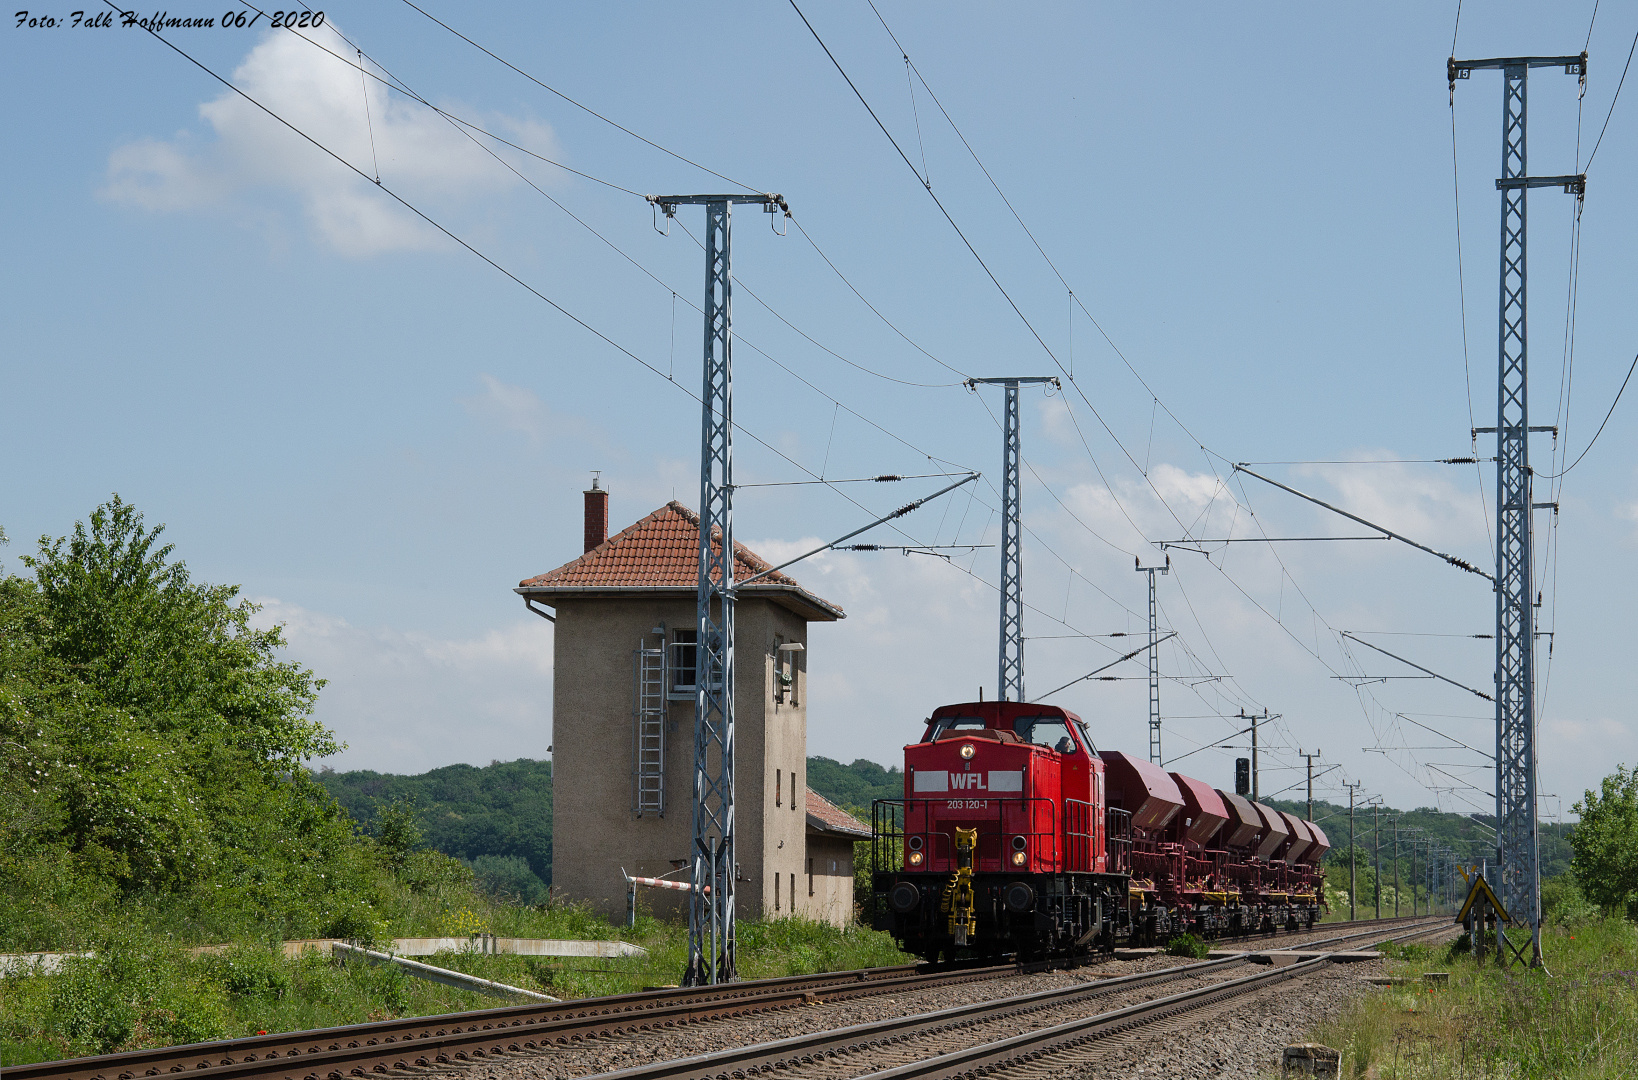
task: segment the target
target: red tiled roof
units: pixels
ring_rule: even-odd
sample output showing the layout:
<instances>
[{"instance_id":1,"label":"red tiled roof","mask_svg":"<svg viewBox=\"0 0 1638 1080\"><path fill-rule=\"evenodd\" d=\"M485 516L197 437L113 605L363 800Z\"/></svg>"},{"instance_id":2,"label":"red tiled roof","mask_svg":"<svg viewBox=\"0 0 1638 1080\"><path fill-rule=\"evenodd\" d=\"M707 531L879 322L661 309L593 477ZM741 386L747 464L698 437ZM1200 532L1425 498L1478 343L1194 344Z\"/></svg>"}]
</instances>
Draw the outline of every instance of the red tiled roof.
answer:
<instances>
[{"instance_id":1,"label":"red tiled roof","mask_svg":"<svg viewBox=\"0 0 1638 1080\"><path fill-rule=\"evenodd\" d=\"M607 588L632 589L697 589L698 580L698 543L700 518L693 510L674 500L558 569L520 581L519 591L550 591ZM748 588L772 587L800 593L834 618L842 617L841 608L807 592L790 576L777 572L764 577ZM771 565L736 541L734 578L740 582L768 570ZM713 545L720 551L720 536Z\"/></svg>"},{"instance_id":2,"label":"red tiled roof","mask_svg":"<svg viewBox=\"0 0 1638 1080\"><path fill-rule=\"evenodd\" d=\"M853 816L838 807L809 787L807 793L807 826L822 832L846 835L862 839L871 839L872 829Z\"/></svg>"}]
</instances>

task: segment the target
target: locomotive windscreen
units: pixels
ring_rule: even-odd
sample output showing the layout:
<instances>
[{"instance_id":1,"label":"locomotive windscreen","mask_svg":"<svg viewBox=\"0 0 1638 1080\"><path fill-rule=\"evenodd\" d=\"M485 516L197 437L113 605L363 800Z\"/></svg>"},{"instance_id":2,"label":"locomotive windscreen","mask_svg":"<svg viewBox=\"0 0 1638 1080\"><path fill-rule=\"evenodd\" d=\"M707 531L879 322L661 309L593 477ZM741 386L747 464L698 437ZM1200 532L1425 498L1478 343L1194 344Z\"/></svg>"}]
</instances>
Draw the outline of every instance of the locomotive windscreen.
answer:
<instances>
[{"instance_id":1,"label":"locomotive windscreen","mask_svg":"<svg viewBox=\"0 0 1638 1080\"><path fill-rule=\"evenodd\" d=\"M945 732L957 730L981 730L987 727L986 721L979 717L945 717L934 721L927 741L934 741Z\"/></svg>"},{"instance_id":2,"label":"locomotive windscreen","mask_svg":"<svg viewBox=\"0 0 1638 1080\"><path fill-rule=\"evenodd\" d=\"M1050 748L1066 753L1076 752L1076 740L1071 736L1069 722L1062 715L1039 715L1035 716L1016 716L1010 723L1010 730L1017 735L1020 741ZM926 741L936 741L951 732L984 730L989 724L984 718L969 716L953 716L934 719ZM1083 727L1081 739L1090 745ZM1007 721L1003 720L1000 730L1008 730Z\"/></svg>"},{"instance_id":3,"label":"locomotive windscreen","mask_svg":"<svg viewBox=\"0 0 1638 1080\"><path fill-rule=\"evenodd\" d=\"M1057 749L1061 752L1074 752L1074 740L1070 737L1068 724L1062 717L1052 716L1021 717L1015 719L1014 729L1022 741Z\"/></svg>"}]
</instances>

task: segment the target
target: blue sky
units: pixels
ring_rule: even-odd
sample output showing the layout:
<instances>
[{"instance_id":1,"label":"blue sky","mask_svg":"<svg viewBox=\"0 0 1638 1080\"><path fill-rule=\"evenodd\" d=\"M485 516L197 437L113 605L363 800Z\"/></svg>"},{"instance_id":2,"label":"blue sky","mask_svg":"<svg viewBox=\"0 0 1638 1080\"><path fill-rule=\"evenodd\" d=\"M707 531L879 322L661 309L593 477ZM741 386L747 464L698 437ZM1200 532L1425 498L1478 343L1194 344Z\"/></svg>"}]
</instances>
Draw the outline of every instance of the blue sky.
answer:
<instances>
[{"instance_id":1,"label":"blue sky","mask_svg":"<svg viewBox=\"0 0 1638 1080\"><path fill-rule=\"evenodd\" d=\"M1002 295L788 4L422 6L536 79L675 154L791 202L787 236L749 207L735 214L737 473L744 483L983 469L979 490L918 511L877 541L995 543L998 392L968 393L962 375L1075 374L1061 394L1025 394L1028 686L1038 694L1126 651L1142 624L1143 580L1131 567L1180 537L1357 535L1353 525L1229 471L1232 461L1282 462L1258 470L1482 564L1489 561L1490 471L1423 462L1471 453L1469 427L1494 423L1499 76L1481 71L1447 97L1454 4L1179 6L877 4L921 79L866 2L803 5L803 11L1008 294ZM727 182L644 143L500 64L403 3L338 4L321 31L174 29L168 39L645 363L593 335L139 29L15 26L0 30L6 242L0 497L5 566L116 491L162 523L199 578L239 583L289 629L293 654L331 680L319 713L351 746L335 765L399 771L544 754L550 741L550 627L525 613L510 587L577 554L581 488L602 469L618 528L673 498L696 504L701 260L697 209L660 234L640 194L722 190ZM1178 550L1161 588L1168 756L1229 741L1240 708L1279 712L1263 791L1297 780L1295 751L1322 749L1328 796L1347 778L1399 806L1490 807L1484 760L1398 717L1401 713L1481 750L1494 742L1487 702L1437 681L1336 678L1416 673L1339 636L1347 629L1468 685L1488 690L1494 654L1487 635L1495 617L1488 585L1401 545L1374 542L1214 546L1210 557ZM851 615L813 634L810 752L891 762L931 707L994 687L996 554L955 559L831 553L792 571ZM1628 660L1638 514L1630 401L1536 521L1551 666L1542 660L1541 772L1551 814L1638 750ZM1532 423L1560 423L1579 454L1638 350L1633 196L1638 101L1621 98L1591 168L1581 235L1573 379L1564 370L1573 199L1548 189L1531 194ZM1638 13L1607 6L1591 27L1588 93L1551 68L1531 75L1531 172L1568 174L1587 159L1615 93ZM798 553L942 483L748 488L737 501L738 536L768 558ZM1455 49L1464 56L1581 51L1593 6L1466 4ZM1088 717L1103 746L1141 749L1147 734L1142 681L1085 683L1054 698ZM461 131L378 78L394 78L440 109L615 188ZM1177 766L1226 786L1237 750L1204 749ZM1049 265L969 155L964 136L1052 261ZM1459 276L1452 166L1454 116L1464 263ZM1543 436L1533 449L1543 472L1559 460Z\"/></svg>"}]
</instances>

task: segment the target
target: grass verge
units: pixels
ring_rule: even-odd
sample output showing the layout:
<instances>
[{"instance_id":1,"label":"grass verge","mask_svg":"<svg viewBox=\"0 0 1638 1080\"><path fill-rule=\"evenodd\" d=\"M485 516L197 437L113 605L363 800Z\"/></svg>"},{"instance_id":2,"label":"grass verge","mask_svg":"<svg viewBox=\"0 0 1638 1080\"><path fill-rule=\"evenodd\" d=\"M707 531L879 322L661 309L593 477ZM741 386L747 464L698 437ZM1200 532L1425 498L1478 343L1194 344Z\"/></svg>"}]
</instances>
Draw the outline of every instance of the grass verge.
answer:
<instances>
[{"instance_id":1,"label":"grass verge","mask_svg":"<svg viewBox=\"0 0 1638 1080\"><path fill-rule=\"evenodd\" d=\"M57 974L20 973L0 978L0 1069L38 1061L184 1043L487 1008L511 1002L412 978L395 967L327 958L317 953L285 958L273 940L240 940L225 952L195 955L176 937L150 927L127 927L96 943L94 957L72 960ZM506 984L566 998L625 993L676 982L686 965L687 927L642 916L635 928L617 927L578 905L523 906L488 902L470 893L436 917L429 901L405 933L460 934L486 930L503 936L627 940L646 948L648 956L618 959L536 957L446 952L421 960ZM886 935L856 927L840 928L799 918L739 922L738 950L740 977L748 979L895 964L909 961Z\"/></svg>"},{"instance_id":2,"label":"grass verge","mask_svg":"<svg viewBox=\"0 0 1638 1080\"><path fill-rule=\"evenodd\" d=\"M1342 1077L1378 1080L1486 1080L1490 1078L1576 1080L1638 1076L1638 927L1619 917L1593 917L1577 923L1543 928L1543 948L1547 970L1477 968L1465 945L1443 946L1410 945L1388 949L1387 974L1406 980L1371 993L1348 1012L1319 1025L1309 1037L1342 1052ZM1424 973L1449 972L1447 985L1427 985Z\"/></svg>"}]
</instances>

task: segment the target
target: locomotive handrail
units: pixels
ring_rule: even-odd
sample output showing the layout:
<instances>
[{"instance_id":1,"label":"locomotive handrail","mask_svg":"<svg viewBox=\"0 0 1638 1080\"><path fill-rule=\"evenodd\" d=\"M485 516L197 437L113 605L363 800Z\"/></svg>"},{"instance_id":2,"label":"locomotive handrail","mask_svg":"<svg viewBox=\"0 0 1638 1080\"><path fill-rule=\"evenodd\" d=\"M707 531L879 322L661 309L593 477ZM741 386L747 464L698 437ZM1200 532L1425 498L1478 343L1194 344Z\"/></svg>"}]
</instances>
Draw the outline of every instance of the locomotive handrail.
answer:
<instances>
[{"instance_id":1,"label":"locomotive handrail","mask_svg":"<svg viewBox=\"0 0 1638 1080\"><path fill-rule=\"evenodd\" d=\"M1110 807L1105 809L1105 833L1106 865L1110 873L1129 872L1131 865L1131 813L1122 809Z\"/></svg>"},{"instance_id":2,"label":"locomotive handrail","mask_svg":"<svg viewBox=\"0 0 1638 1080\"><path fill-rule=\"evenodd\" d=\"M952 833L938 828L911 829L911 815L919 811L926 826L928 812L953 801L947 798L874 799L872 806L872 872L948 872L955 868ZM962 824L993 822L998 845L1000 836L1023 836L1029 838L1034 863L1051 867L1054 873L1068 870L1060 848L1058 808L1053 799L1036 796L1001 798L990 795L983 801L994 804L994 816L976 817L961 816ZM926 856L925 864L914 868L904 865L904 845L913 837L922 837ZM993 856L1000 872L1010 872L1005 851L997 850ZM1036 828L1042 807L1047 811L1046 828ZM1022 818L1013 828L1008 826L1009 809ZM981 848L977 857L982 861L992 857Z\"/></svg>"}]
</instances>

